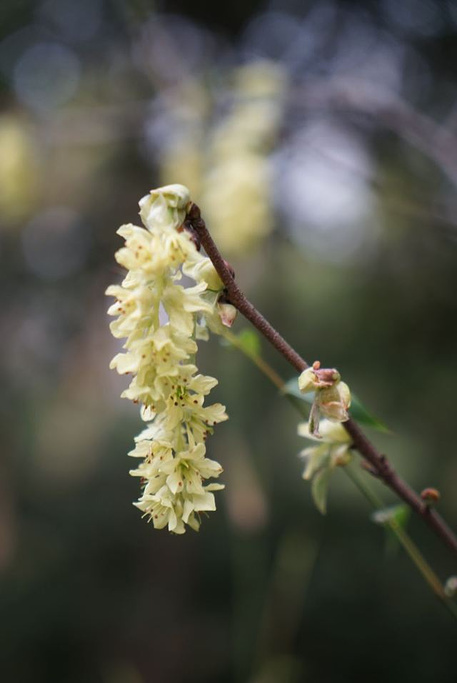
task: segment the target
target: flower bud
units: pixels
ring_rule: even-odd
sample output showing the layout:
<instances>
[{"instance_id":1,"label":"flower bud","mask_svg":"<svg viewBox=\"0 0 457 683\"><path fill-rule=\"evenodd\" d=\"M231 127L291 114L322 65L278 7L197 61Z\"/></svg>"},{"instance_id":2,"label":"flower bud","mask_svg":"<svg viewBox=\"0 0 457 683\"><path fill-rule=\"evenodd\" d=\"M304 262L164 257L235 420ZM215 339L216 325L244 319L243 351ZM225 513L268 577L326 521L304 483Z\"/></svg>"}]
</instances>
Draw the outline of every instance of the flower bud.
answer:
<instances>
[{"instance_id":1,"label":"flower bud","mask_svg":"<svg viewBox=\"0 0 457 683\"><path fill-rule=\"evenodd\" d=\"M183 223L185 219L187 206L189 205L190 199L189 191L184 185L175 184L162 187L152 191L140 200L140 215L145 226L150 230L159 228L163 230L171 230L179 228Z\"/></svg>"},{"instance_id":2,"label":"flower bud","mask_svg":"<svg viewBox=\"0 0 457 683\"><path fill-rule=\"evenodd\" d=\"M237 310L232 304L226 303L217 303L217 311L221 320L222 324L227 327L231 327L237 315Z\"/></svg>"},{"instance_id":3,"label":"flower bud","mask_svg":"<svg viewBox=\"0 0 457 683\"><path fill-rule=\"evenodd\" d=\"M320 389L329 388L339 383L341 378L339 372L333 368L323 368L321 369L319 361L315 361L312 366L303 371L298 380L299 388L302 393L306 393Z\"/></svg>"},{"instance_id":4,"label":"flower bud","mask_svg":"<svg viewBox=\"0 0 457 683\"><path fill-rule=\"evenodd\" d=\"M422 499L425 503L429 505L433 505L434 503L438 502L441 496L438 490L434 488L427 488L422 491L420 495Z\"/></svg>"},{"instance_id":5,"label":"flower bud","mask_svg":"<svg viewBox=\"0 0 457 683\"><path fill-rule=\"evenodd\" d=\"M351 402L351 396L349 388L341 379L340 373L336 369L320 368L320 361L315 361L312 366L303 371L299 377L298 382L299 389L304 394L315 390L315 398L311 409L309 421L310 427L310 432L315 436L319 438L319 423L321 416L325 417L332 421L343 422L349 419L348 409Z\"/></svg>"}]
</instances>

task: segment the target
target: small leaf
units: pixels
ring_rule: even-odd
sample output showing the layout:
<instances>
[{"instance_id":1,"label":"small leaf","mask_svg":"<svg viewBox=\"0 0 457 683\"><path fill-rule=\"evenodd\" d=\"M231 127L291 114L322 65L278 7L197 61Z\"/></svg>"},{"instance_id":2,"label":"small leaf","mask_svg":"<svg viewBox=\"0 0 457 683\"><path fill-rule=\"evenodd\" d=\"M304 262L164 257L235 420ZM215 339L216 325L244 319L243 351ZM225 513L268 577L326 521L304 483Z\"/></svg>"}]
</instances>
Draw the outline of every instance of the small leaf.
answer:
<instances>
[{"instance_id":1,"label":"small leaf","mask_svg":"<svg viewBox=\"0 0 457 683\"><path fill-rule=\"evenodd\" d=\"M389 428L381 421L367 410L356 396L352 394L352 400L349 412L352 418L358 422L381 432L390 433Z\"/></svg>"},{"instance_id":2,"label":"small leaf","mask_svg":"<svg viewBox=\"0 0 457 683\"><path fill-rule=\"evenodd\" d=\"M352 395L352 402L349 411L352 418L358 422L379 431L389 433L390 430L377 418L370 413L367 410L356 396ZM301 400L308 404L312 404L314 400L314 393L302 394L298 387L298 378L294 377L285 384L283 391L286 394L292 396Z\"/></svg>"},{"instance_id":3,"label":"small leaf","mask_svg":"<svg viewBox=\"0 0 457 683\"><path fill-rule=\"evenodd\" d=\"M371 514L371 520L376 523L381 525L385 525L392 521L402 528L406 527L410 514L410 508L405 504L399 504L377 510Z\"/></svg>"},{"instance_id":4,"label":"small leaf","mask_svg":"<svg viewBox=\"0 0 457 683\"><path fill-rule=\"evenodd\" d=\"M411 512L410 508L404 504L399 504L377 510L371 514L371 520L385 528L385 551L386 555L392 555L397 553L400 546L400 542L397 534L400 529L405 529ZM398 530L396 534L396 529Z\"/></svg>"},{"instance_id":5,"label":"small leaf","mask_svg":"<svg viewBox=\"0 0 457 683\"><path fill-rule=\"evenodd\" d=\"M314 477L312 481L311 491L314 502L317 508L322 514L326 514L328 489L329 482L332 471L329 467L327 467L320 470Z\"/></svg>"},{"instance_id":6,"label":"small leaf","mask_svg":"<svg viewBox=\"0 0 457 683\"><path fill-rule=\"evenodd\" d=\"M249 328L244 328L237 336L239 341L242 347L247 354L252 355L259 356L261 349L261 344L259 336L255 331Z\"/></svg>"}]
</instances>

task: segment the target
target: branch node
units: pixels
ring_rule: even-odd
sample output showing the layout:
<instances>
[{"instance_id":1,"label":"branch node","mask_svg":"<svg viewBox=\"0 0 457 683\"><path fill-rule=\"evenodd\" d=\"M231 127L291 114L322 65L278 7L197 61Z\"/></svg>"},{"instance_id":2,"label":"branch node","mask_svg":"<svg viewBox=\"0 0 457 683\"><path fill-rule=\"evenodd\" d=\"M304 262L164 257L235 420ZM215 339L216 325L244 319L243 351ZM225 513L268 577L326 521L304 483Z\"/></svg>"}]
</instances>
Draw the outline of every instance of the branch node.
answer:
<instances>
[{"instance_id":1,"label":"branch node","mask_svg":"<svg viewBox=\"0 0 457 683\"><path fill-rule=\"evenodd\" d=\"M360 464L361 467L367 472L376 478L380 478L380 474L378 470L371 464L366 460L362 460Z\"/></svg>"},{"instance_id":2,"label":"branch node","mask_svg":"<svg viewBox=\"0 0 457 683\"><path fill-rule=\"evenodd\" d=\"M181 229L177 230L180 231L185 230L196 247L197 251L201 251L201 243L200 236L194 228L192 223L187 217L183 224Z\"/></svg>"},{"instance_id":3,"label":"branch node","mask_svg":"<svg viewBox=\"0 0 457 683\"><path fill-rule=\"evenodd\" d=\"M186 221L189 221L191 227L196 231L202 230L206 227L205 222L201 217L201 213L200 209L197 204L192 202L187 210Z\"/></svg>"}]
</instances>

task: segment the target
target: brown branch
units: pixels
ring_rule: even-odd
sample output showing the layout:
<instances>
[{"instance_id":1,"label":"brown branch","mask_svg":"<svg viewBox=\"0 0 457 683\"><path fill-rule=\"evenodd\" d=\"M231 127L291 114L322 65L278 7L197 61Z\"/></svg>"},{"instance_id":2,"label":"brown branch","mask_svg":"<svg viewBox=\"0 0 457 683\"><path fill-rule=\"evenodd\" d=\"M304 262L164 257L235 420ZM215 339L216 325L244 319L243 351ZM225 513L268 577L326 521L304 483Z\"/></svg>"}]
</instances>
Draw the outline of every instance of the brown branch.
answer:
<instances>
[{"instance_id":1,"label":"brown branch","mask_svg":"<svg viewBox=\"0 0 457 683\"><path fill-rule=\"evenodd\" d=\"M235 282L232 270L220 253L207 228L197 205L192 204L188 213L185 226L192 228L219 275L226 288L226 295L231 304L237 308L299 373L309 367L307 363L288 343L249 301ZM453 551L457 554L457 538L439 514L401 479L388 459L376 449L353 419L349 419L343 425L352 438L353 446L373 468L373 473L381 480L418 514L446 544Z\"/></svg>"}]
</instances>

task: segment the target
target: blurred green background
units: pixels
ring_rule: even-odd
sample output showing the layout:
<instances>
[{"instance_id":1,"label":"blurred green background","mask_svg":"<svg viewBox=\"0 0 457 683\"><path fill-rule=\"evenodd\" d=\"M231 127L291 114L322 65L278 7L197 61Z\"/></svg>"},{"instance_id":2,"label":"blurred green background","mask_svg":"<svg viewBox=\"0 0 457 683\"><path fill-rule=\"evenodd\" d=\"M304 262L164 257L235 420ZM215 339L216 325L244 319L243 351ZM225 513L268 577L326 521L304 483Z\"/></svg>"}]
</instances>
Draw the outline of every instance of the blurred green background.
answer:
<instances>
[{"instance_id":1,"label":"blurred green background","mask_svg":"<svg viewBox=\"0 0 457 683\"><path fill-rule=\"evenodd\" d=\"M147 525L132 504L139 494L127 454L141 426L138 410L118 397L127 382L107 369L120 344L109 335L104 289L123 277L112 256L121 243L115 232L119 224L136 220L138 198L167 181L187 183L246 293L307 360L337 367L358 396L393 432L372 436L416 490L435 485L443 493L440 510L457 527L455 434L457 315L457 4L452 0L305 1L153 2L146 0L3 0L0 9L0 253L2 278L0 520L0 678L7 683L341 683L351 682L454 683L456 626L400 549L388 551L383 530L370 521L370 509L341 471L332 479L328 513L324 518L315 510L297 453L306 445L296 434L297 414L248 360L212 339L201 351L200 368L220 379L215 398L226 404L231 420L219 426L208 444L209 456L223 463L226 490L218 494L218 511L204 521L200 532L176 537ZM451 555L420 521L411 518L410 531L443 580L456 571ZM263 354L286 380L294 374L264 343ZM387 505L393 497L377 486Z\"/></svg>"}]
</instances>

